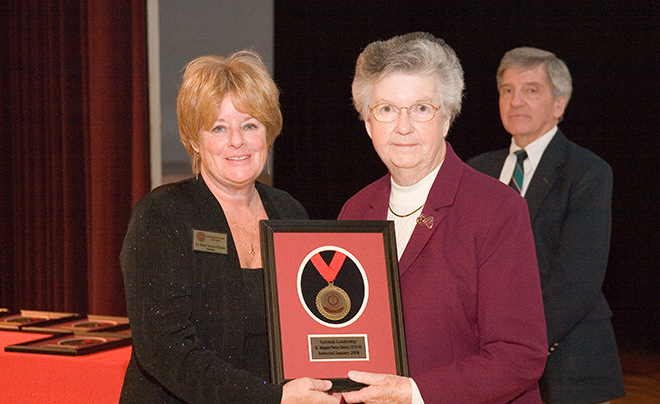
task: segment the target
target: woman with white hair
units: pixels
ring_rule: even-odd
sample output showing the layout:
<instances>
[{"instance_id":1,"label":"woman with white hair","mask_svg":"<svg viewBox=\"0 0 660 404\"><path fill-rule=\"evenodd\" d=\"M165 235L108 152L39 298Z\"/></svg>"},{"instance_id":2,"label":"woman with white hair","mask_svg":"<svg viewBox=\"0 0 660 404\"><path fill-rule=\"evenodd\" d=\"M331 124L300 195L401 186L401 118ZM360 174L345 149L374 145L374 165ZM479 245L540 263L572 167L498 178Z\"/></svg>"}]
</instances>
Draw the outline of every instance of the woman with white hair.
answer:
<instances>
[{"instance_id":1,"label":"woman with white hair","mask_svg":"<svg viewBox=\"0 0 660 404\"><path fill-rule=\"evenodd\" d=\"M442 40L427 33L412 33L369 44L358 58L353 86L353 99L375 148L390 173L360 191L345 204L338 218L346 220L393 220L395 224L404 320L410 377L350 371L349 378L369 386L343 395L347 402L380 403L541 403L536 381L541 377L547 353L544 318L534 243L525 201L509 187L468 167L454 152L446 139L451 124L460 111L464 83L461 65L453 50Z\"/></svg>"}]
</instances>

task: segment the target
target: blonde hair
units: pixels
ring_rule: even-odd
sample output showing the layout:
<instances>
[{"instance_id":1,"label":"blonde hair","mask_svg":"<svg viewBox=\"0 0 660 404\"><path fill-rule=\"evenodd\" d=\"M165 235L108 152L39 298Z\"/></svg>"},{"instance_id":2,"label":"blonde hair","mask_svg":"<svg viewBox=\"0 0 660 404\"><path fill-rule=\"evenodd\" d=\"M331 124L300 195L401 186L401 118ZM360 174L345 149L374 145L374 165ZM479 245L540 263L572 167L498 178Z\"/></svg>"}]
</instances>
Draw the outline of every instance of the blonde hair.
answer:
<instances>
[{"instance_id":1,"label":"blonde hair","mask_svg":"<svg viewBox=\"0 0 660 404\"><path fill-rule=\"evenodd\" d=\"M237 109L252 116L266 126L268 148L271 148L276 138L281 132L283 120L279 102L279 91L262 60L256 52L249 50L243 50L234 53L225 58L213 55L203 56L189 62L184 71L182 84L177 99L177 115L180 139L190 156L193 174L198 174L201 170L199 155L194 151L200 145L200 131L211 129L217 117L217 110L226 94L231 93Z\"/></svg>"}]
</instances>

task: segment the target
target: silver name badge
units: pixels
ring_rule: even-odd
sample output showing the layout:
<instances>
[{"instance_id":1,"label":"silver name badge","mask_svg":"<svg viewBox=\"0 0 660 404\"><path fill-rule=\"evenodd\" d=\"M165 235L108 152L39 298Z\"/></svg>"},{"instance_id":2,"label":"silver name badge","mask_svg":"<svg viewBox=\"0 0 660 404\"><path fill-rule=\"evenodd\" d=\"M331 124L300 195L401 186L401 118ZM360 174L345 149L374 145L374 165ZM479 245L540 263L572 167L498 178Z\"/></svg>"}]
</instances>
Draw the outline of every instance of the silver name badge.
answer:
<instances>
[{"instance_id":1,"label":"silver name badge","mask_svg":"<svg viewBox=\"0 0 660 404\"><path fill-rule=\"evenodd\" d=\"M193 250L207 252L223 254L227 254L227 234L196 230L192 229L194 233L193 238Z\"/></svg>"}]
</instances>

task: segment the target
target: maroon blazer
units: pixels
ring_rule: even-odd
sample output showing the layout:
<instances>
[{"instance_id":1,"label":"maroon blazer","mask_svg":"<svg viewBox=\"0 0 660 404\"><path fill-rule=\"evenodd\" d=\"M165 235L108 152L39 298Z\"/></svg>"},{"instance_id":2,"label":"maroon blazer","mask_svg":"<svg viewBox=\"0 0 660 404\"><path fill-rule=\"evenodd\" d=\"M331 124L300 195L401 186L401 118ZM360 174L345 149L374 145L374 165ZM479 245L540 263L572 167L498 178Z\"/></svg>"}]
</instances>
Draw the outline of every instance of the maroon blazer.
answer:
<instances>
[{"instance_id":1,"label":"maroon blazer","mask_svg":"<svg viewBox=\"0 0 660 404\"><path fill-rule=\"evenodd\" d=\"M448 143L446 157L431 189L423 211L423 215L434 218L430 229L421 223L417 225L399 263L400 278L410 375L417 383L426 404L439 403L541 403L537 382L543 371L547 354L547 341L539 277L532 233L525 199L497 180L477 172L462 162ZM339 217L343 220L386 220L390 193L390 176L386 175L363 189L345 203Z\"/></svg>"}]
</instances>

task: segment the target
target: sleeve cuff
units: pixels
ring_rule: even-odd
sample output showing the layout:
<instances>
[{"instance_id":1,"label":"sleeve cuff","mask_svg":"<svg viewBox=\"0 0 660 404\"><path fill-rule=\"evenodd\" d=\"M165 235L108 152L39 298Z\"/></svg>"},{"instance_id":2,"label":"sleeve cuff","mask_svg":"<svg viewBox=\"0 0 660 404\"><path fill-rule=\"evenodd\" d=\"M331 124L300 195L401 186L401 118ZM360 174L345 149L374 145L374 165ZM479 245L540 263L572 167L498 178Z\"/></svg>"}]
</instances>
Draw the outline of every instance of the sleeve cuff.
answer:
<instances>
[{"instance_id":1,"label":"sleeve cuff","mask_svg":"<svg viewBox=\"0 0 660 404\"><path fill-rule=\"evenodd\" d=\"M412 404L424 404L424 401L422 397L418 387L415 382L412 378L409 378L410 382L411 382L412 392Z\"/></svg>"}]
</instances>

